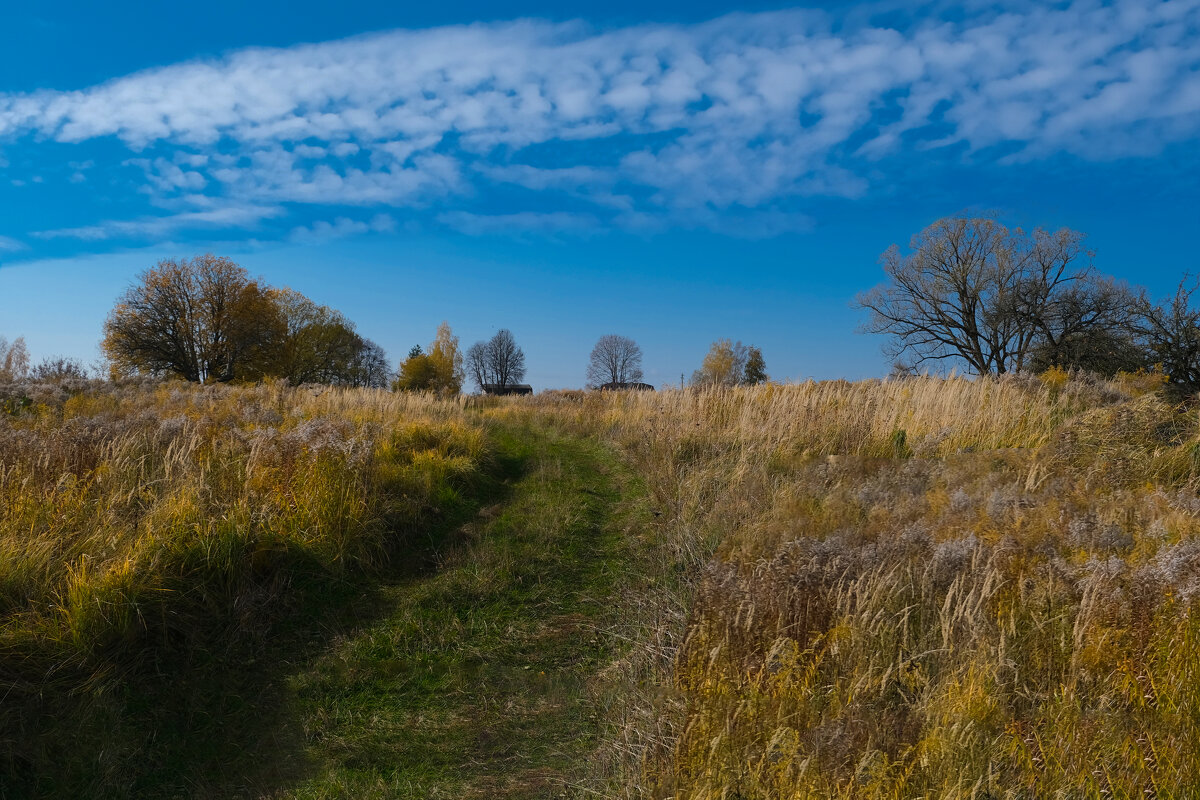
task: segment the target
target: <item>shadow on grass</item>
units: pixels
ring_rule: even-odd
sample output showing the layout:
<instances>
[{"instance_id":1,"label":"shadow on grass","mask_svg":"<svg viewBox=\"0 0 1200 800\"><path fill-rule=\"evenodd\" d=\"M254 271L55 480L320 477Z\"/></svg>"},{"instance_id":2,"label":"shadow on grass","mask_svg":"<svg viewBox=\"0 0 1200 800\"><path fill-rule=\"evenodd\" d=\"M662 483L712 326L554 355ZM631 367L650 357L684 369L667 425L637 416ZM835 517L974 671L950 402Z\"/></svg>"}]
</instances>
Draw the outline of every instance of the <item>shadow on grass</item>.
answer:
<instances>
[{"instance_id":1,"label":"shadow on grass","mask_svg":"<svg viewBox=\"0 0 1200 800\"><path fill-rule=\"evenodd\" d=\"M494 454L486 469L433 518L399 531L388 565L373 574L337 579L299 563L264 580L232 608L215 609L187 640L145 646L136 665L124 665L121 679L114 681L102 673L56 674L17 699L0 695L0 703L16 703L3 718L16 721L16 730L0 730L0 779L0 800L23 798L94 798L259 797L304 779L314 767L306 761L306 732L291 703L283 679L315 661L335 641L389 613L386 587L422 580L436 571L442 553L457 544L462 528L484 508L506 501L512 484L526 473L529 453L510 446ZM12 655L0 652L0 673Z\"/></svg>"}]
</instances>

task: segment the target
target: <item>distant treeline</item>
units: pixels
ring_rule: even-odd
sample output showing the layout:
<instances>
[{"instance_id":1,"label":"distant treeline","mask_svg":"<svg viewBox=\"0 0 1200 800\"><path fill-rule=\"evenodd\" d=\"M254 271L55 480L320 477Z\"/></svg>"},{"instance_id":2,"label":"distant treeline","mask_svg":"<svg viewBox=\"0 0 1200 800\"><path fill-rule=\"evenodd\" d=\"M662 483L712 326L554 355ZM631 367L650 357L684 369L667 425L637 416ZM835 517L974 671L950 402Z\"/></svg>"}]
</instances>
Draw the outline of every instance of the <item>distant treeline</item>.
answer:
<instances>
[{"instance_id":1,"label":"distant treeline","mask_svg":"<svg viewBox=\"0 0 1200 800\"><path fill-rule=\"evenodd\" d=\"M1146 290L1100 273L1080 231L1010 228L993 218L959 215L938 220L913 237L907 253L894 245L880 256L887 281L856 298L855 305L870 315L862 330L886 335L885 352L894 357L894 374L961 368L976 375L1077 369L1110 377L1120 372L1152 372L1184 391L1200 388L1200 311L1192 303L1200 282L1185 275L1172 295L1156 302ZM346 316L291 289L270 287L227 258L205 255L186 260L163 260L140 276L122 295L106 321L101 346L110 376L171 376L198 382L252 381L278 377L294 384L315 383L458 394L469 379L480 392L520 386L526 375L526 355L507 328L463 351L445 321L427 348L416 345L394 371L381 347L360 335ZM713 343L700 368L679 385L751 385L769 380L761 349L722 338ZM588 387L643 386L642 348L628 337L611 334L600 337L587 362ZM31 366L21 338L9 345L0 338L0 379L78 377L88 371L78 361L56 357Z\"/></svg>"},{"instance_id":2,"label":"distant treeline","mask_svg":"<svg viewBox=\"0 0 1200 800\"><path fill-rule=\"evenodd\" d=\"M433 392L443 396L459 394L468 377L480 391L501 392L521 385L526 373L526 356L509 329L500 329L490 340L477 342L464 352L448 323L442 322L427 349L416 344L394 372L382 347L357 333L354 323L337 310L318 304L295 290L269 286L229 259L208 254L189 259L164 259L138 276L118 299L105 323L101 348L106 361L90 369L78 360L54 356L32 366L22 337L10 344L0 337L0 381L77 379L96 374L113 379L138 376L171 377L199 383L252 382L274 377L296 385L311 383ZM628 336L604 335L589 356L587 371L589 388L643 386L642 349ZM716 341L691 381L697 385L762 383L768 379L761 349L724 339Z\"/></svg>"},{"instance_id":3,"label":"distant treeline","mask_svg":"<svg viewBox=\"0 0 1200 800\"><path fill-rule=\"evenodd\" d=\"M1110 375L1150 371L1181 390L1200 389L1200 309L1192 306L1200 281L1184 275L1174 293L1156 302L1146 290L1100 273L1080 231L1010 228L990 217L951 216L935 222L913 237L907 254L894 245L880 256L887 281L856 298L855 305L870 315L861 330L886 335L885 352L894 357L893 375L954 368L980 375L1043 371L1054 368ZM315 383L458 394L469 379L480 392L520 386L526 375L526 355L507 328L463 351L445 321L427 348L416 345L394 371L381 347L359 334L346 316L291 289L270 287L227 258L205 255L190 259L162 261L142 274L122 295L106 321L101 345L109 377L154 376L209 383L280 378L294 384ZM752 385L770 380L760 348L719 338L688 381L681 373L680 385ZM588 388L643 386L642 348L628 337L611 334L598 339L587 364ZM0 380L81 377L90 371L76 360L58 357L31 366L22 338L9 344L0 338Z\"/></svg>"}]
</instances>

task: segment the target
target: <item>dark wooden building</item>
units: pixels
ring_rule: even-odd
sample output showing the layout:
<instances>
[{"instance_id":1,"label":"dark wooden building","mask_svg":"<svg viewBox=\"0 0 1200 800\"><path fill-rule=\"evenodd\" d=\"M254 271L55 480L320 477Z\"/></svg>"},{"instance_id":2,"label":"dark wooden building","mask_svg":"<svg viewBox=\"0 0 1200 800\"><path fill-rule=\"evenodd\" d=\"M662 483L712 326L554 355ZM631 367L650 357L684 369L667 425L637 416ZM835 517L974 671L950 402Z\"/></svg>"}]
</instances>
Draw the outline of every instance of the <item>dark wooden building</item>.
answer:
<instances>
[{"instance_id":1,"label":"dark wooden building","mask_svg":"<svg viewBox=\"0 0 1200 800\"><path fill-rule=\"evenodd\" d=\"M529 395L533 393L531 385L525 384L511 384L507 385L491 384L484 384L482 388L484 393L488 395L498 396L507 395Z\"/></svg>"}]
</instances>

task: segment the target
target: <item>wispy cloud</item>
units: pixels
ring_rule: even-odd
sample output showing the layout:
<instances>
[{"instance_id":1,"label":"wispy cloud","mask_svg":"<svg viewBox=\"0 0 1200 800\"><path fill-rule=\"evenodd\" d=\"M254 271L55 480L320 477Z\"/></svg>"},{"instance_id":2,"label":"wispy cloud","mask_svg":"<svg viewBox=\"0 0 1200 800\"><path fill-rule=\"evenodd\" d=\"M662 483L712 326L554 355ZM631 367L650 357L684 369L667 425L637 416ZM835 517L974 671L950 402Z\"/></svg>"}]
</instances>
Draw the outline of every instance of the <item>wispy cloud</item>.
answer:
<instances>
[{"instance_id":1,"label":"wispy cloud","mask_svg":"<svg viewBox=\"0 0 1200 800\"><path fill-rule=\"evenodd\" d=\"M288 237L294 242L321 242L369 232L390 232L396 228L395 219L388 214L377 214L368 221L355 220L345 217L338 217L331 221L320 220L308 226L300 226L293 229Z\"/></svg>"},{"instance_id":2,"label":"wispy cloud","mask_svg":"<svg viewBox=\"0 0 1200 800\"><path fill-rule=\"evenodd\" d=\"M599 221L590 214L563 212L522 212L507 214L480 214L456 211L444 213L438 216L438 221L447 226L474 235L493 235L518 236L532 233L551 234L562 232L583 232L595 230Z\"/></svg>"},{"instance_id":3,"label":"wispy cloud","mask_svg":"<svg viewBox=\"0 0 1200 800\"><path fill-rule=\"evenodd\" d=\"M4 236L0 236L0 252L14 252L26 249L27 246L22 242L12 238Z\"/></svg>"},{"instance_id":4,"label":"wispy cloud","mask_svg":"<svg viewBox=\"0 0 1200 800\"><path fill-rule=\"evenodd\" d=\"M1151 155L1200 133L1200 0L1081 0L1067 5L1014 2L1001 9L980 3L944 20L933 9L878 27L865 18L804 11L733 15L698 25L645 25L598 32L578 23L527 21L385 33L283 49L258 48L133 74L82 91L0 95L0 139L35 148L40 137L68 143L113 136L138 155L127 163L143 172L146 190L161 199L199 193L229 205L328 204L419 208L465 229L486 230L500 217L470 205L481 192L516 187L539 194L564 194L590 210L552 215L521 207L506 215L514 219L620 225L649 218L706 225L726 209L761 210L772 222L807 219L793 208L810 196L858 197L903 170L897 158L953 147L954 158L1034 160L1062 153L1090 160ZM215 223L214 210L154 220L107 223L55 234L93 238Z\"/></svg>"},{"instance_id":5,"label":"wispy cloud","mask_svg":"<svg viewBox=\"0 0 1200 800\"><path fill-rule=\"evenodd\" d=\"M134 220L108 220L96 225L34 232L34 236L43 239L71 238L91 241L127 237L158 239L183 229L198 228L226 229L231 228L246 229L255 227L264 219L281 216L285 213L282 207L246 206L225 206L208 210L186 212L160 217L150 217Z\"/></svg>"}]
</instances>

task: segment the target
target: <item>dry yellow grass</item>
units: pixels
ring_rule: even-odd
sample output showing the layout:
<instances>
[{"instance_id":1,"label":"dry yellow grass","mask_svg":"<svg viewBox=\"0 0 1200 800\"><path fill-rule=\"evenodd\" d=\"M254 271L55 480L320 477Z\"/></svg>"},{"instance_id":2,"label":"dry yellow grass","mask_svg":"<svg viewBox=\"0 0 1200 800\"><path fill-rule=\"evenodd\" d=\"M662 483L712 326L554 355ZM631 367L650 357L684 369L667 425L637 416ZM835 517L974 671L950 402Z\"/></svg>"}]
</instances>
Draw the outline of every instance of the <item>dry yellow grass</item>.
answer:
<instances>
[{"instance_id":1,"label":"dry yellow grass","mask_svg":"<svg viewBox=\"0 0 1200 800\"><path fill-rule=\"evenodd\" d=\"M506 413L541 413L620 443L646 480L661 513L659 574L629 624L643 644L623 666L610 746L611 794L681 798L1186 796L1200 785L1200 654L1191 603L1200 596L1197 415L1156 395L1154 376L1125 376L1114 382L1067 380L1053 374L1038 378L832 383L711 391L553 397Z\"/></svg>"},{"instance_id":2,"label":"dry yellow grass","mask_svg":"<svg viewBox=\"0 0 1200 800\"><path fill-rule=\"evenodd\" d=\"M15 414L0 414L0 698L0 772L45 771L33 739L22 734L55 697L104 694L124 676L213 629L249 635L286 615L288 598L300 584L322 585L375 567L402 549L404 536L431 512L454 502L456 488L473 476L487 455L483 429L466 421L459 403L379 391L290 389L283 385L197 387L172 382L159 385L36 387Z\"/></svg>"},{"instance_id":3,"label":"dry yellow grass","mask_svg":"<svg viewBox=\"0 0 1200 800\"><path fill-rule=\"evenodd\" d=\"M633 644L597 689L610 705L606 742L582 786L609 796L678 798L1185 797L1200 783L1200 628L1193 604L1200 599L1200 439L1197 412L1157 394L1155 375L1093 381L1054 374L993 380L921 379L648 393L560 394L479 402L482 413L612 441L643 481L657 521L642 532L641 590L629 596L621 636ZM196 389L171 385L48 395L0 420L0 646L7 737L20 728L13 715L52 681L84 675L100 688L154 641L184 640L213 608L227 608L235 625L259 625L287 587L280 576L345 574L378 563L396 532L445 501L487 454L479 417L459 404L378 392L290 390L278 386Z\"/></svg>"}]
</instances>

